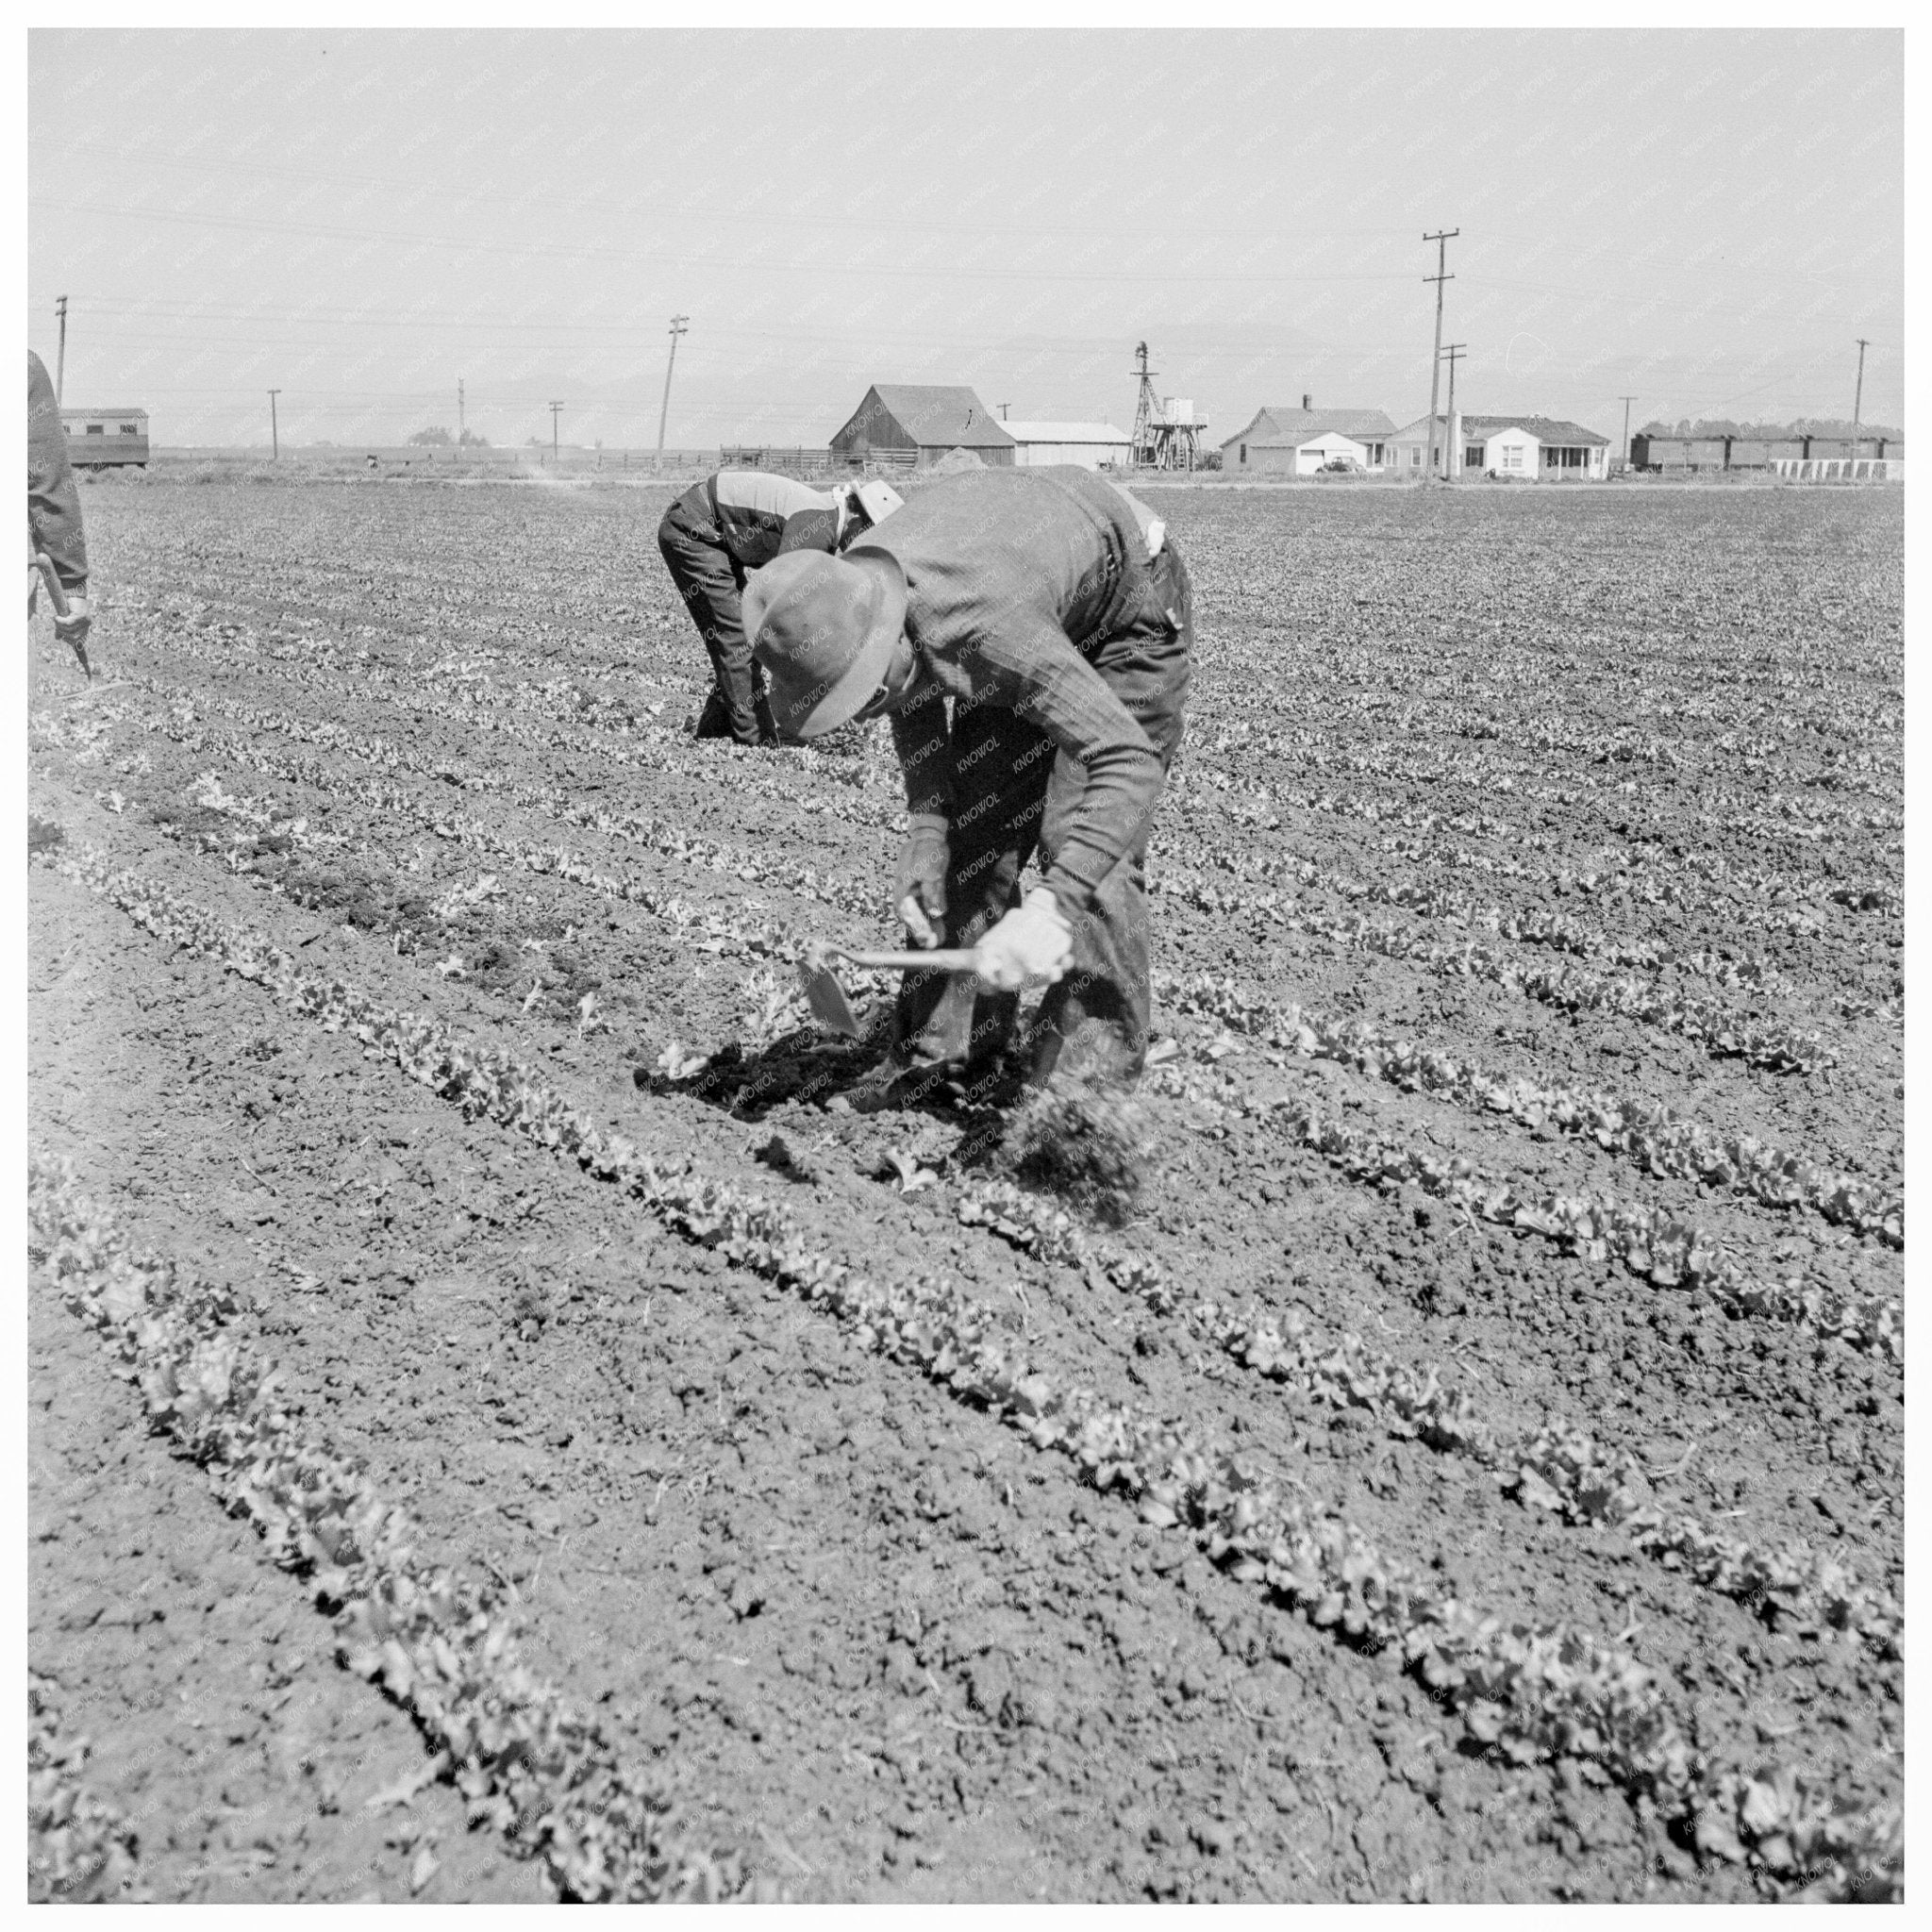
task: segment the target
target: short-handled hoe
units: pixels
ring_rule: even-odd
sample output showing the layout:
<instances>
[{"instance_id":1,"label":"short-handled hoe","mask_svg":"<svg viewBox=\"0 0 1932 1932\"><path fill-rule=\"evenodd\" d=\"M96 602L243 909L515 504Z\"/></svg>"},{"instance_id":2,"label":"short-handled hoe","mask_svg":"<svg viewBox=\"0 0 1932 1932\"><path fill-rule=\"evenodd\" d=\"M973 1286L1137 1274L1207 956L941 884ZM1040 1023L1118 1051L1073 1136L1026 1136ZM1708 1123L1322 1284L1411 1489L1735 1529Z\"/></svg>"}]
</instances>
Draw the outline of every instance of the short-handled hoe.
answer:
<instances>
[{"instance_id":1,"label":"short-handled hoe","mask_svg":"<svg viewBox=\"0 0 1932 1932\"><path fill-rule=\"evenodd\" d=\"M58 618L67 618L70 608L64 589L60 583L51 559L45 552L36 552L33 560L46 586L54 612ZM84 643L76 641L72 646L88 680L92 682L92 667Z\"/></svg>"},{"instance_id":2,"label":"short-handled hoe","mask_svg":"<svg viewBox=\"0 0 1932 1932\"><path fill-rule=\"evenodd\" d=\"M855 968L891 972L933 971L957 975L974 974L978 972L981 957L977 949L883 951L855 951L822 941L808 942L798 963L804 992L814 1016L827 1028L855 1039L863 1031L848 997L830 963L835 958Z\"/></svg>"}]
</instances>

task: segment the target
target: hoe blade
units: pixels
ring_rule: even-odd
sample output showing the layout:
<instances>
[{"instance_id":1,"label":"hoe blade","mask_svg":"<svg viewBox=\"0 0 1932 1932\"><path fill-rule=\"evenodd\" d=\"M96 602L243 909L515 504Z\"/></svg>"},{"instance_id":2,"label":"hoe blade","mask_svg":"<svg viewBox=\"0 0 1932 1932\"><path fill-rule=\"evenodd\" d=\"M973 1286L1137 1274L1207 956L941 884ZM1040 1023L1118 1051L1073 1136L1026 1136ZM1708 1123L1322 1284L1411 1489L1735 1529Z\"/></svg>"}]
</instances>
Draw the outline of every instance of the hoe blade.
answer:
<instances>
[{"instance_id":1,"label":"hoe blade","mask_svg":"<svg viewBox=\"0 0 1932 1932\"><path fill-rule=\"evenodd\" d=\"M863 1030L844 991L824 956L808 952L799 962L800 980L808 1003L814 1016L823 1025L848 1038L858 1038Z\"/></svg>"}]
</instances>

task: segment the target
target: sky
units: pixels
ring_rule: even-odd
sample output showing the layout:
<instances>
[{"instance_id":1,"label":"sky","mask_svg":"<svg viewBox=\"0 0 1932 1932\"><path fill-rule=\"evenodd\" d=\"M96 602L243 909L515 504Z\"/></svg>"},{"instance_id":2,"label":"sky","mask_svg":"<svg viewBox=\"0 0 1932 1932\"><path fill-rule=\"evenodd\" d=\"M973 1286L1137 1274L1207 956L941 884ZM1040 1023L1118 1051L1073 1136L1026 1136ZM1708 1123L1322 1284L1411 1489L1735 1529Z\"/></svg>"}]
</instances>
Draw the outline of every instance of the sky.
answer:
<instances>
[{"instance_id":1,"label":"sky","mask_svg":"<svg viewBox=\"0 0 1932 1932\"><path fill-rule=\"evenodd\" d=\"M1406 424L1429 406L1439 228L1448 241L1442 341L1459 344L1457 408L1566 416L1612 438L1650 418L1849 416L1859 337L1867 338L1862 419L1899 425L1904 413L1903 41L1898 32L200 32L36 30L29 38L29 342L55 367L57 295L70 298L64 402L148 408L160 445L267 443L271 387L287 442L394 441L429 424L455 428L460 378L469 427L500 443L550 439L554 400L565 442L649 449L657 441L672 316L682 314L666 445L824 444L876 381L964 383L1014 418L1133 423L1136 343L1147 341L1159 393L1191 397L1216 446L1271 403L1381 409Z\"/></svg>"}]
</instances>

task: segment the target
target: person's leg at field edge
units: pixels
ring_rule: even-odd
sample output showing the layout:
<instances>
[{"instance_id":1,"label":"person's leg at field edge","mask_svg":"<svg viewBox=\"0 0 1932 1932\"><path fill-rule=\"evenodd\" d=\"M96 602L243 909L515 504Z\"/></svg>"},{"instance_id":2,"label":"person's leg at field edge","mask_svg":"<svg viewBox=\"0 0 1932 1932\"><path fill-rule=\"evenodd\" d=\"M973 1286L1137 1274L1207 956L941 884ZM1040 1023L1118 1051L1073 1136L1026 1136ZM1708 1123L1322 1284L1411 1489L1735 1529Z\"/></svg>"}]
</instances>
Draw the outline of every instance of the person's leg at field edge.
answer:
<instances>
[{"instance_id":1,"label":"person's leg at field edge","mask_svg":"<svg viewBox=\"0 0 1932 1932\"><path fill-rule=\"evenodd\" d=\"M747 745L774 741L776 736L762 691L754 681L754 662L742 625L741 600L743 575L711 532L693 519L682 498L668 510L658 531L660 553L704 641L713 670L713 687L700 714L698 738L729 737Z\"/></svg>"}]
</instances>

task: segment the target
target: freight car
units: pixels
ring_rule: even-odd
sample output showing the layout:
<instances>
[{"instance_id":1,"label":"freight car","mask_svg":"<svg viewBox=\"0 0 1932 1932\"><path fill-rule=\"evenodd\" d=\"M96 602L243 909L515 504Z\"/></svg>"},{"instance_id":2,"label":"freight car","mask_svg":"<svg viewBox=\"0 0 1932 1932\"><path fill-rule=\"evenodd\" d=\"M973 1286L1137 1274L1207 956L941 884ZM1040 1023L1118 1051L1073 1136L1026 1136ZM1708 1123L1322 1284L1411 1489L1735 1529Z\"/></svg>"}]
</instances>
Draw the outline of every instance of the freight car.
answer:
<instances>
[{"instance_id":1,"label":"freight car","mask_svg":"<svg viewBox=\"0 0 1932 1932\"><path fill-rule=\"evenodd\" d=\"M1903 439L1859 438L1855 452L1851 438L1809 437L1766 439L1740 437L1684 438L1640 434L1632 439L1629 466L1632 470L1681 475L1698 473L1775 470L1788 475L1779 465L1852 460L1901 465L1905 453Z\"/></svg>"},{"instance_id":2,"label":"freight car","mask_svg":"<svg viewBox=\"0 0 1932 1932\"><path fill-rule=\"evenodd\" d=\"M62 408L61 416L69 445L70 460L75 467L94 470L125 465L145 468L150 453L147 411L139 408L112 409Z\"/></svg>"}]
</instances>

